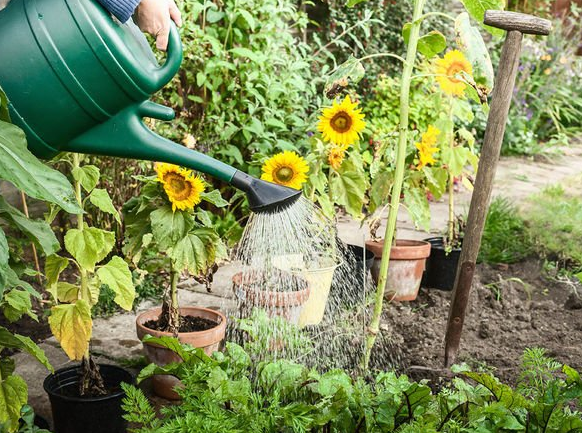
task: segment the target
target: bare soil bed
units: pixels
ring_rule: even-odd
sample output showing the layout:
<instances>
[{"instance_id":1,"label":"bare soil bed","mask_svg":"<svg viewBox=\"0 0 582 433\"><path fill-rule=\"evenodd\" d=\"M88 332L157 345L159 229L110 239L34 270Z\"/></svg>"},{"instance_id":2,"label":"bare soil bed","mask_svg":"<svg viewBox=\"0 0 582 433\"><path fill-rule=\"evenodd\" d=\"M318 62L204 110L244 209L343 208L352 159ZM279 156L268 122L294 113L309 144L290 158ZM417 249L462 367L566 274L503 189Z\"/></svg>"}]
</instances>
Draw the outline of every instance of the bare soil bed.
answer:
<instances>
[{"instance_id":1,"label":"bare soil bed","mask_svg":"<svg viewBox=\"0 0 582 433\"><path fill-rule=\"evenodd\" d=\"M582 371L582 286L579 282L566 278L551 278L543 270L543 261L531 259L517 264L495 268L485 265L480 265L473 285L458 362L466 362L474 368L491 368L503 382L514 384L518 378L521 356L526 347L546 347L548 354L561 362ZM393 303L384 313L382 323L383 334L390 334L391 351L397 354L401 370L417 380L429 379L435 384L451 375L443 368L445 331L451 296L451 292L422 289L419 297L413 302L397 304ZM377 356L372 359L374 367L381 367L381 361Z\"/></svg>"}]
</instances>

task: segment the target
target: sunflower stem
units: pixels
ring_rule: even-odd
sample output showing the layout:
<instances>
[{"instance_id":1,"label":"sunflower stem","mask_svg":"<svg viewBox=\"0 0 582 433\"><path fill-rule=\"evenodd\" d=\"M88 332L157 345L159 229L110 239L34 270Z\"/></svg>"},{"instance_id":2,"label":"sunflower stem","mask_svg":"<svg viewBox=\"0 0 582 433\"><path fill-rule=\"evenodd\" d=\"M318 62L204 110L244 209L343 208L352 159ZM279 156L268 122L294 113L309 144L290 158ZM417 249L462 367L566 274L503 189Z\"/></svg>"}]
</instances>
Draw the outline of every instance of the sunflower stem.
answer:
<instances>
[{"instance_id":1,"label":"sunflower stem","mask_svg":"<svg viewBox=\"0 0 582 433\"><path fill-rule=\"evenodd\" d=\"M396 229L396 223L404 177L408 130L409 112L409 97L412 74L417 53L417 47L420 34L421 20L420 21L426 0L415 0L413 16L408 45L406 59L403 66L402 81L400 92L400 111L399 134L395 176L390 199L391 203L385 235L379 275L374 304L374 309L370 324L367 330L364 355L360 366L365 370L368 368L372 349L375 343L378 332L383 305L383 301L389 266L390 252Z\"/></svg>"},{"instance_id":2,"label":"sunflower stem","mask_svg":"<svg viewBox=\"0 0 582 433\"><path fill-rule=\"evenodd\" d=\"M448 182L449 180L448 191L449 195L448 218L448 245L452 248L454 244L455 239L454 226L454 176L449 165L447 168L449 177ZM454 147L454 122L453 103L453 99L451 96L449 99L449 118L451 123L451 127L449 133L449 144L451 152L451 155Z\"/></svg>"}]
</instances>

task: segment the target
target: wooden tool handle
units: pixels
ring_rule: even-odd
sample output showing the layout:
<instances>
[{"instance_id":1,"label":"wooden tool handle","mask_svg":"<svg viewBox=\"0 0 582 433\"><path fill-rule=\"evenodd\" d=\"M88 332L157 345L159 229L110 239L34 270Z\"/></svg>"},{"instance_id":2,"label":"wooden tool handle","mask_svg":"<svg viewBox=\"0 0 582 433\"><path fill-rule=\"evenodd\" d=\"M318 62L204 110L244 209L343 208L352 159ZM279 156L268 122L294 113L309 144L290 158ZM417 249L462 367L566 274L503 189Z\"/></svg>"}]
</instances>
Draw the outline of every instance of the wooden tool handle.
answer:
<instances>
[{"instance_id":1,"label":"wooden tool handle","mask_svg":"<svg viewBox=\"0 0 582 433\"><path fill-rule=\"evenodd\" d=\"M552 29L552 25L551 21L530 15L515 12L496 10L486 10L484 18L484 24L509 31L515 30L524 34L549 35Z\"/></svg>"}]
</instances>

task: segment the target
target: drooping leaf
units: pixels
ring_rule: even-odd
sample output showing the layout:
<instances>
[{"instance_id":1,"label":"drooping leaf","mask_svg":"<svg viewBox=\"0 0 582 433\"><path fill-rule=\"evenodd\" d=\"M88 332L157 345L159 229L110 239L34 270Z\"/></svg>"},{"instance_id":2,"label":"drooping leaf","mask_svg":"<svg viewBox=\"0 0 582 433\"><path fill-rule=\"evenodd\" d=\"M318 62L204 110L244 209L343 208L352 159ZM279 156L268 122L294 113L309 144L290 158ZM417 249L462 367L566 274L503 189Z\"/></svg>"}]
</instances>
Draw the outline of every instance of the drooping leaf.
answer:
<instances>
[{"instance_id":1,"label":"drooping leaf","mask_svg":"<svg viewBox=\"0 0 582 433\"><path fill-rule=\"evenodd\" d=\"M471 25L468 13L461 13L455 20L455 26L456 42L460 49L465 55L473 67L473 76L477 84L484 85L489 93L493 87L494 81L494 72L489 52L481 34L477 28Z\"/></svg>"},{"instance_id":2,"label":"drooping leaf","mask_svg":"<svg viewBox=\"0 0 582 433\"><path fill-rule=\"evenodd\" d=\"M128 265L123 259L115 255L108 263L97 270L97 275L102 283L108 285L115 293L114 301L122 308L128 311L132 309L133 304L135 297L135 288L133 282L132 275Z\"/></svg>"},{"instance_id":3,"label":"drooping leaf","mask_svg":"<svg viewBox=\"0 0 582 433\"><path fill-rule=\"evenodd\" d=\"M500 37L504 34L503 30L488 26L483 25L485 10L503 10L505 5L505 0L461 0L465 8L472 18L485 28L489 32L495 36Z\"/></svg>"},{"instance_id":4,"label":"drooping leaf","mask_svg":"<svg viewBox=\"0 0 582 433\"><path fill-rule=\"evenodd\" d=\"M208 268L212 266L216 260L224 256L225 249L220 238L212 228L197 228L189 232L186 236L176 243L175 247L171 251L170 256L176 269L183 270L188 270L191 274L196 275L206 272Z\"/></svg>"},{"instance_id":5,"label":"drooping leaf","mask_svg":"<svg viewBox=\"0 0 582 433\"><path fill-rule=\"evenodd\" d=\"M206 201L220 208L227 206L229 204L228 201L224 200L221 195L219 190L215 189L212 190L208 192L205 192L201 193L201 196L202 200Z\"/></svg>"},{"instance_id":6,"label":"drooping leaf","mask_svg":"<svg viewBox=\"0 0 582 433\"><path fill-rule=\"evenodd\" d=\"M28 397L28 389L25 381L20 376L12 375L0 380L0 424L4 424L6 427L8 432L13 432L17 431L20 417L21 408L27 403Z\"/></svg>"},{"instance_id":7,"label":"drooping leaf","mask_svg":"<svg viewBox=\"0 0 582 433\"><path fill-rule=\"evenodd\" d=\"M448 177L448 173L445 168L439 167L429 167L425 166L422 170L426 178L429 191L433 194L434 198L438 200L443 195L446 190Z\"/></svg>"},{"instance_id":8,"label":"drooping leaf","mask_svg":"<svg viewBox=\"0 0 582 433\"><path fill-rule=\"evenodd\" d=\"M417 187L413 187L404 189L404 204L416 227L420 227L426 231L430 231L430 210L428 200L425 191Z\"/></svg>"},{"instance_id":9,"label":"drooping leaf","mask_svg":"<svg viewBox=\"0 0 582 433\"><path fill-rule=\"evenodd\" d=\"M89 304L85 301L81 299L72 304L62 304L52 307L49 319L49 324L52 332L69 358L78 361L82 359L89 347L89 343L92 333L92 325L91 310Z\"/></svg>"},{"instance_id":10,"label":"drooping leaf","mask_svg":"<svg viewBox=\"0 0 582 433\"><path fill-rule=\"evenodd\" d=\"M80 288L73 284L67 282L61 281L63 282L59 282L55 285L56 293L56 298L61 302L69 303L73 302L77 300L79 296L79 292Z\"/></svg>"},{"instance_id":11,"label":"drooping leaf","mask_svg":"<svg viewBox=\"0 0 582 433\"><path fill-rule=\"evenodd\" d=\"M38 160L27 148L25 133L17 127L4 121L0 121L0 178L8 181L31 197L57 204L66 211L72 213L78 213L82 212L77 202L72 188L66 177L61 173L48 167Z\"/></svg>"},{"instance_id":12,"label":"drooping leaf","mask_svg":"<svg viewBox=\"0 0 582 433\"><path fill-rule=\"evenodd\" d=\"M365 74L365 70L360 60L351 55L350 57L331 74L327 79L324 89L324 93L328 98L332 99L351 83L354 85L361 81Z\"/></svg>"},{"instance_id":13,"label":"drooping leaf","mask_svg":"<svg viewBox=\"0 0 582 433\"><path fill-rule=\"evenodd\" d=\"M443 163L447 165L449 169L453 176L459 176L463 173L465 165L468 163L472 154L468 148L461 146L457 146L452 148L448 147L442 149L441 155L441 159Z\"/></svg>"},{"instance_id":14,"label":"drooping leaf","mask_svg":"<svg viewBox=\"0 0 582 433\"><path fill-rule=\"evenodd\" d=\"M173 212L171 206L167 205L150 213L150 217L152 232L154 238L162 251L172 247L180 240L183 239L194 224L193 218L189 213L180 211Z\"/></svg>"},{"instance_id":15,"label":"drooping leaf","mask_svg":"<svg viewBox=\"0 0 582 433\"><path fill-rule=\"evenodd\" d=\"M23 350L31 355L51 372L54 371L43 350L28 337L17 334L13 334L4 327L0 327L0 347Z\"/></svg>"},{"instance_id":16,"label":"drooping leaf","mask_svg":"<svg viewBox=\"0 0 582 433\"><path fill-rule=\"evenodd\" d=\"M96 188L90 193L89 199L91 203L102 211L109 214L113 215L118 223L121 224L119 213L115 207L108 193L105 189L100 189Z\"/></svg>"},{"instance_id":17,"label":"drooping leaf","mask_svg":"<svg viewBox=\"0 0 582 433\"><path fill-rule=\"evenodd\" d=\"M351 158L344 161L342 165L338 171L338 175L333 177L330 183L331 192L335 203L344 206L348 212L355 218L361 217L362 209L364 202L365 193L367 186L367 178L359 163Z\"/></svg>"},{"instance_id":18,"label":"drooping leaf","mask_svg":"<svg viewBox=\"0 0 582 433\"><path fill-rule=\"evenodd\" d=\"M89 193L94 189L99 181L100 176L100 172L99 168L93 165L83 165L85 166L77 167L73 168L72 173L74 179L81 184L81 185L86 192Z\"/></svg>"},{"instance_id":19,"label":"drooping leaf","mask_svg":"<svg viewBox=\"0 0 582 433\"><path fill-rule=\"evenodd\" d=\"M50 226L45 222L41 220L35 220L28 218L21 212L6 202L2 196L0 196L0 217L10 222L21 231L32 241L36 243L42 250L44 254L48 255L53 254L60 249L59 243Z\"/></svg>"},{"instance_id":20,"label":"drooping leaf","mask_svg":"<svg viewBox=\"0 0 582 433\"><path fill-rule=\"evenodd\" d=\"M51 255L46 258L44 272L45 270L45 276L47 280L47 286L50 290L51 287L55 286L59 279L60 273L68 266L69 262L68 258L64 258L57 255Z\"/></svg>"},{"instance_id":21,"label":"drooping leaf","mask_svg":"<svg viewBox=\"0 0 582 433\"><path fill-rule=\"evenodd\" d=\"M4 294L3 305L3 309L4 315L10 322L14 322L20 319L24 315L26 314L34 320L39 320L32 310L32 305L29 291L17 289L13 289Z\"/></svg>"},{"instance_id":22,"label":"drooping leaf","mask_svg":"<svg viewBox=\"0 0 582 433\"><path fill-rule=\"evenodd\" d=\"M78 229L70 229L65 236L65 246L67 250L83 268L93 271L96 264L105 258L111 251L115 242L115 234L110 232L93 227L86 227L82 230Z\"/></svg>"}]
</instances>

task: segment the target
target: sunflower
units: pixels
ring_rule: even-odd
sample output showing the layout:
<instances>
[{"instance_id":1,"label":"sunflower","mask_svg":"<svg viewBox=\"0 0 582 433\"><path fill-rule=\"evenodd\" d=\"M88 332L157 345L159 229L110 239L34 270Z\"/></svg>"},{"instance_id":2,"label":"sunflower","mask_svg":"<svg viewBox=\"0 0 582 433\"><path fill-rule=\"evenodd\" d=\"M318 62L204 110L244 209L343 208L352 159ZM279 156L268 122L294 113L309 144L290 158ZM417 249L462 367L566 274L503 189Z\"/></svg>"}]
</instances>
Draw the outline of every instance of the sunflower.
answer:
<instances>
[{"instance_id":1,"label":"sunflower","mask_svg":"<svg viewBox=\"0 0 582 433\"><path fill-rule=\"evenodd\" d=\"M419 152L419 162L417 166L418 171L424 167L424 166L435 163L434 154L440 150L435 145L440 134L440 130L434 126L430 125L425 133L422 134L420 143L414 143Z\"/></svg>"},{"instance_id":2,"label":"sunflower","mask_svg":"<svg viewBox=\"0 0 582 433\"><path fill-rule=\"evenodd\" d=\"M307 179L308 166L305 160L294 152L290 151L285 151L275 155L267 160L262 167L262 174L261 179L296 189L301 189L302 185Z\"/></svg>"},{"instance_id":3,"label":"sunflower","mask_svg":"<svg viewBox=\"0 0 582 433\"><path fill-rule=\"evenodd\" d=\"M329 151L328 156L328 161L330 165L334 170L338 170L341 166L343 162L345 155L346 149L341 146L332 146Z\"/></svg>"},{"instance_id":4,"label":"sunflower","mask_svg":"<svg viewBox=\"0 0 582 433\"><path fill-rule=\"evenodd\" d=\"M357 109L357 103L352 103L349 95L340 103L334 101L332 107L324 108L318 122L318 130L322 132L323 140L328 141L345 148L354 143L359 137L359 133L361 133L366 125L363 119L365 115L361 113L361 109Z\"/></svg>"},{"instance_id":5,"label":"sunflower","mask_svg":"<svg viewBox=\"0 0 582 433\"><path fill-rule=\"evenodd\" d=\"M192 171L171 164L161 163L156 165L156 170L158 177L158 181L161 182L168 197L172 205L172 209L175 213L176 209L182 210L191 209L201 201L201 193L203 193L205 188L203 183L199 176L193 175Z\"/></svg>"},{"instance_id":6,"label":"sunflower","mask_svg":"<svg viewBox=\"0 0 582 433\"><path fill-rule=\"evenodd\" d=\"M464 72L472 76L472 65L466 58L463 53L457 50L452 50L445 54L444 58L436 60L436 71L437 77L436 79L443 92L449 95L458 96L463 96L466 85L462 80L455 78L457 73Z\"/></svg>"}]
</instances>

